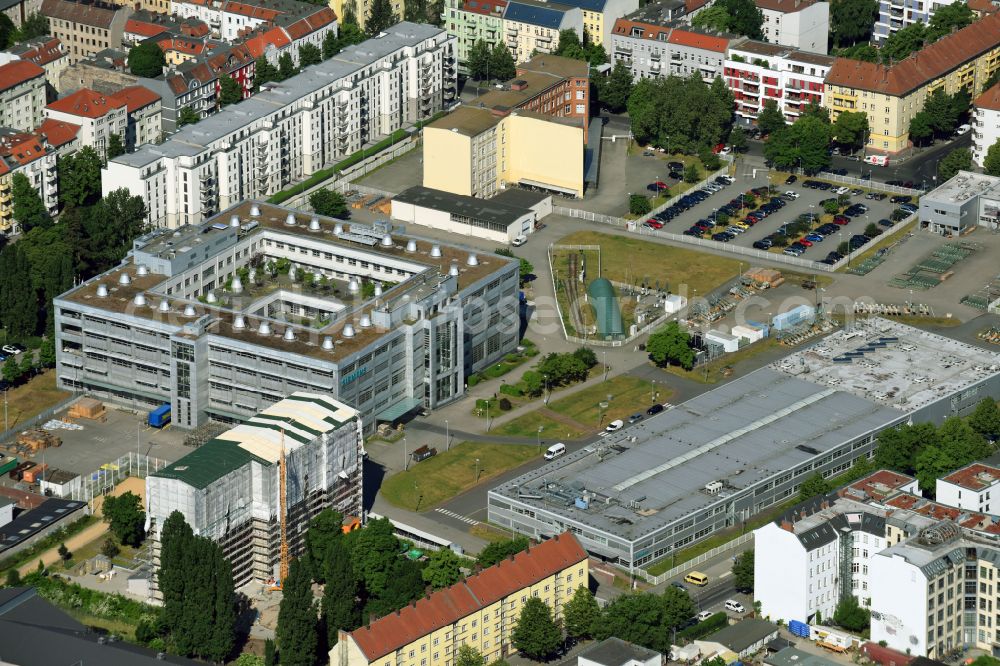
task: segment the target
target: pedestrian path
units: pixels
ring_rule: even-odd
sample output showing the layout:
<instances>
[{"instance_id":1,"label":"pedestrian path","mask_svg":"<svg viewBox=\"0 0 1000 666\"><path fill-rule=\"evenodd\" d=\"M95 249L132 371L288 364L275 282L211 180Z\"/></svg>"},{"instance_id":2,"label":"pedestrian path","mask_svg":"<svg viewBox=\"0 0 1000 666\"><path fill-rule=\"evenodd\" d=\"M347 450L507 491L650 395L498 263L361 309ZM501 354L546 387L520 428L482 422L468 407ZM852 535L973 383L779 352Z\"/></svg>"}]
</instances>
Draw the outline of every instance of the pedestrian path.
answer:
<instances>
[{"instance_id":1,"label":"pedestrian path","mask_svg":"<svg viewBox=\"0 0 1000 666\"><path fill-rule=\"evenodd\" d=\"M478 525L479 521L473 519L450 510L445 509L441 508L436 508L435 511L441 513L450 517L454 519L459 520L467 524L472 525Z\"/></svg>"}]
</instances>

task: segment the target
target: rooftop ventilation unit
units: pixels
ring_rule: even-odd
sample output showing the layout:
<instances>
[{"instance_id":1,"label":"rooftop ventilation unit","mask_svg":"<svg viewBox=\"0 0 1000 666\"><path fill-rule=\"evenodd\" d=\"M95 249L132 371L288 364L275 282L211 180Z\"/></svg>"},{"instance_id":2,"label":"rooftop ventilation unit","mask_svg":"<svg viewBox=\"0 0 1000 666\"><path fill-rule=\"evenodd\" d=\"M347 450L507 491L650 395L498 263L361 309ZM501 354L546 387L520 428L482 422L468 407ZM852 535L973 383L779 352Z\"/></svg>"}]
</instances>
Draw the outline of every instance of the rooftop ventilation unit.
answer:
<instances>
[{"instance_id":1,"label":"rooftop ventilation unit","mask_svg":"<svg viewBox=\"0 0 1000 666\"><path fill-rule=\"evenodd\" d=\"M415 240L411 239L408 240L405 248L407 253L412 253L417 251L417 245Z\"/></svg>"},{"instance_id":2,"label":"rooftop ventilation unit","mask_svg":"<svg viewBox=\"0 0 1000 666\"><path fill-rule=\"evenodd\" d=\"M283 339L286 341L295 341L295 334L293 329L289 327L284 330Z\"/></svg>"},{"instance_id":3,"label":"rooftop ventilation unit","mask_svg":"<svg viewBox=\"0 0 1000 666\"><path fill-rule=\"evenodd\" d=\"M187 304L182 312L185 317L196 317L196 311L193 305Z\"/></svg>"},{"instance_id":4,"label":"rooftop ventilation unit","mask_svg":"<svg viewBox=\"0 0 1000 666\"><path fill-rule=\"evenodd\" d=\"M233 324L233 328L237 329L241 329L241 330L246 328L246 324L244 316L240 314L236 314L234 318Z\"/></svg>"},{"instance_id":5,"label":"rooftop ventilation unit","mask_svg":"<svg viewBox=\"0 0 1000 666\"><path fill-rule=\"evenodd\" d=\"M470 253L466 261L467 265L471 266L475 266L479 265L479 261L477 255L474 253Z\"/></svg>"},{"instance_id":6,"label":"rooftop ventilation unit","mask_svg":"<svg viewBox=\"0 0 1000 666\"><path fill-rule=\"evenodd\" d=\"M372 325L372 321L370 315L366 313L361 316L359 323L362 328L370 328Z\"/></svg>"},{"instance_id":7,"label":"rooftop ventilation unit","mask_svg":"<svg viewBox=\"0 0 1000 666\"><path fill-rule=\"evenodd\" d=\"M142 264L137 267L137 276L147 276L149 273L147 266Z\"/></svg>"},{"instance_id":8,"label":"rooftop ventilation unit","mask_svg":"<svg viewBox=\"0 0 1000 666\"><path fill-rule=\"evenodd\" d=\"M349 323L346 323L343 328L342 333L343 337L348 338L353 338L355 335L355 330L353 325Z\"/></svg>"},{"instance_id":9,"label":"rooftop ventilation unit","mask_svg":"<svg viewBox=\"0 0 1000 666\"><path fill-rule=\"evenodd\" d=\"M452 263L449 269L449 276L458 276L460 271L457 262L452 262Z\"/></svg>"},{"instance_id":10,"label":"rooftop ventilation unit","mask_svg":"<svg viewBox=\"0 0 1000 666\"><path fill-rule=\"evenodd\" d=\"M288 213L285 220L285 226L296 226L296 216L292 213Z\"/></svg>"},{"instance_id":11,"label":"rooftop ventilation unit","mask_svg":"<svg viewBox=\"0 0 1000 666\"><path fill-rule=\"evenodd\" d=\"M327 350L328 351L334 349L334 344L332 336L324 336L321 346L323 350Z\"/></svg>"},{"instance_id":12,"label":"rooftop ventilation unit","mask_svg":"<svg viewBox=\"0 0 1000 666\"><path fill-rule=\"evenodd\" d=\"M231 284L231 291L235 294L242 293L243 289L243 285L242 281L238 275L233 277Z\"/></svg>"},{"instance_id":13,"label":"rooftop ventilation unit","mask_svg":"<svg viewBox=\"0 0 1000 666\"><path fill-rule=\"evenodd\" d=\"M259 217L261 213L260 210L259 206L257 204L253 204L250 209L250 216L255 217Z\"/></svg>"},{"instance_id":14,"label":"rooftop ventilation unit","mask_svg":"<svg viewBox=\"0 0 1000 666\"><path fill-rule=\"evenodd\" d=\"M442 255L441 247L438 244L433 244L429 255L433 258L440 258Z\"/></svg>"},{"instance_id":15,"label":"rooftop ventilation unit","mask_svg":"<svg viewBox=\"0 0 1000 666\"><path fill-rule=\"evenodd\" d=\"M159 303L158 310L163 313L169 312L169 302L165 299Z\"/></svg>"},{"instance_id":16,"label":"rooftop ventilation unit","mask_svg":"<svg viewBox=\"0 0 1000 666\"><path fill-rule=\"evenodd\" d=\"M376 283L374 290L374 295L376 298L381 296L383 293L383 288L381 283Z\"/></svg>"},{"instance_id":17,"label":"rooftop ventilation unit","mask_svg":"<svg viewBox=\"0 0 1000 666\"><path fill-rule=\"evenodd\" d=\"M258 334L263 335L271 335L271 328L269 322L263 320L258 327Z\"/></svg>"},{"instance_id":18,"label":"rooftop ventilation unit","mask_svg":"<svg viewBox=\"0 0 1000 666\"><path fill-rule=\"evenodd\" d=\"M97 297L104 298L108 297L109 291L108 293L108 288L106 284L99 284L97 288L96 293Z\"/></svg>"},{"instance_id":19,"label":"rooftop ventilation unit","mask_svg":"<svg viewBox=\"0 0 1000 666\"><path fill-rule=\"evenodd\" d=\"M309 231L320 231L320 226L319 219L316 217L312 217L309 223Z\"/></svg>"},{"instance_id":20,"label":"rooftop ventilation unit","mask_svg":"<svg viewBox=\"0 0 1000 666\"><path fill-rule=\"evenodd\" d=\"M393 247L393 242L392 238L390 234L385 234L381 240L381 245L384 247Z\"/></svg>"},{"instance_id":21,"label":"rooftop ventilation unit","mask_svg":"<svg viewBox=\"0 0 1000 666\"><path fill-rule=\"evenodd\" d=\"M213 291L210 291L206 296L206 301L211 304L212 304L216 303L218 299Z\"/></svg>"},{"instance_id":22,"label":"rooftop ventilation unit","mask_svg":"<svg viewBox=\"0 0 1000 666\"><path fill-rule=\"evenodd\" d=\"M123 286L127 286L131 284L131 279L128 274L123 272L119 278L118 283Z\"/></svg>"},{"instance_id":23,"label":"rooftop ventilation unit","mask_svg":"<svg viewBox=\"0 0 1000 666\"><path fill-rule=\"evenodd\" d=\"M334 229L333 233L336 235L339 235L344 233L344 229L343 224L338 222L339 223L335 223Z\"/></svg>"},{"instance_id":24,"label":"rooftop ventilation unit","mask_svg":"<svg viewBox=\"0 0 1000 666\"><path fill-rule=\"evenodd\" d=\"M360 289L360 286L358 282L355 278L351 278L348 284L348 289L350 293L358 293Z\"/></svg>"},{"instance_id":25,"label":"rooftop ventilation unit","mask_svg":"<svg viewBox=\"0 0 1000 666\"><path fill-rule=\"evenodd\" d=\"M133 302L136 306L146 306L146 298L144 293L140 292L135 295Z\"/></svg>"}]
</instances>

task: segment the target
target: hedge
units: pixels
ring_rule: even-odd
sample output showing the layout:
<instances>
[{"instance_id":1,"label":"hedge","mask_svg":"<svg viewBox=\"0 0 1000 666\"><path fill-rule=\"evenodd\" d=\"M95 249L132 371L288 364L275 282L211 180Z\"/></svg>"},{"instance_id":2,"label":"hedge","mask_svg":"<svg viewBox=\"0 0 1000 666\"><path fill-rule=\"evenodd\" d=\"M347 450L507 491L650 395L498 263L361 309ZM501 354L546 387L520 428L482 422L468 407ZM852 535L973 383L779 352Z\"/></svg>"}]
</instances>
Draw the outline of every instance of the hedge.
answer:
<instances>
[{"instance_id":1,"label":"hedge","mask_svg":"<svg viewBox=\"0 0 1000 666\"><path fill-rule=\"evenodd\" d=\"M696 640L708 635L724 627L728 624L728 615L724 612L719 612L712 615L704 620L677 633L677 637L690 640Z\"/></svg>"},{"instance_id":2,"label":"hedge","mask_svg":"<svg viewBox=\"0 0 1000 666\"><path fill-rule=\"evenodd\" d=\"M63 526L36 542L28 548L0 561L0 574L9 569L17 568L33 560L42 553L62 543L72 536L82 531L94 523L99 522L100 518L92 514L88 514L67 525Z\"/></svg>"}]
</instances>

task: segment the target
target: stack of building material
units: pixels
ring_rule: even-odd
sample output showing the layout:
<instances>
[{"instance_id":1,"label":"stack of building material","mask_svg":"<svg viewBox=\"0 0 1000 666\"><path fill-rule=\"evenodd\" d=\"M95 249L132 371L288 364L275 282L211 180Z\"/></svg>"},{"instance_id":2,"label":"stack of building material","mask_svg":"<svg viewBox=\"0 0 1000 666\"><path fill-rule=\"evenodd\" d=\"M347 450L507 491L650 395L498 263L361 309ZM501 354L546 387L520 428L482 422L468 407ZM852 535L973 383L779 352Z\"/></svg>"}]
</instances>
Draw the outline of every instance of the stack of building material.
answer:
<instances>
[{"instance_id":1,"label":"stack of building material","mask_svg":"<svg viewBox=\"0 0 1000 666\"><path fill-rule=\"evenodd\" d=\"M107 412L106 408L101 401L91 398L81 398L74 403L70 408L68 414L69 418L82 418L99 421L103 421Z\"/></svg>"},{"instance_id":2,"label":"stack of building material","mask_svg":"<svg viewBox=\"0 0 1000 666\"><path fill-rule=\"evenodd\" d=\"M16 447L19 452L28 455L33 455L44 448L61 446L61 439L51 433L44 430L32 429L19 433L16 440Z\"/></svg>"},{"instance_id":3,"label":"stack of building material","mask_svg":"<svg viewBox=\"0 0 1000 666\"><path fill-rule=\"evenodd\" d=\"M744 274L744 278L748 280L755 286L762 288L775 288L785 281L780 271L759 267L753 267Z\"/></svg>"}]
</instances>

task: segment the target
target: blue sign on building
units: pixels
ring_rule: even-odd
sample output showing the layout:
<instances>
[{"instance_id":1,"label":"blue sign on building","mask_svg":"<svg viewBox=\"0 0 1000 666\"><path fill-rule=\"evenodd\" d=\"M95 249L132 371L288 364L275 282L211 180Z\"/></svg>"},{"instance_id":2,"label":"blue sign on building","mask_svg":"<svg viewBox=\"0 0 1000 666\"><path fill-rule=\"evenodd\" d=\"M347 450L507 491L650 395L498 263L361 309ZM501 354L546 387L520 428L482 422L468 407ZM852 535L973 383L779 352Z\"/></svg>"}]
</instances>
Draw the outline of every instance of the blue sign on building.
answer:
<instances>
[{"instance_id":1,"label":"blue sign on building","mask_svg":"<svg viewBox=\"0 0 1000 666\"><path fill-rule=\"evenodd\" d=\"M342 386L348 384L365 375L368 370L367 366L358 369L354 371L343 377L342 376L341 382Z\"/></svg>"}]
</instances>

